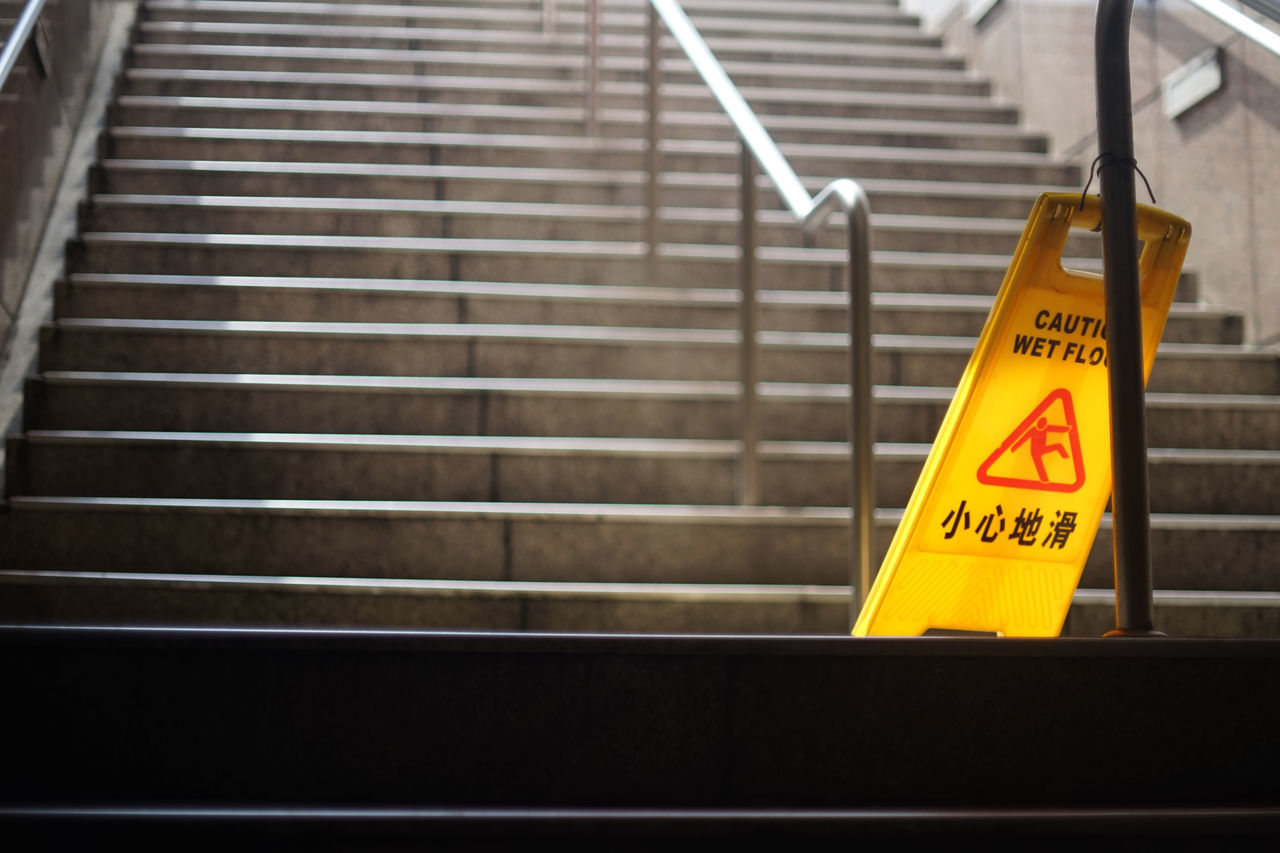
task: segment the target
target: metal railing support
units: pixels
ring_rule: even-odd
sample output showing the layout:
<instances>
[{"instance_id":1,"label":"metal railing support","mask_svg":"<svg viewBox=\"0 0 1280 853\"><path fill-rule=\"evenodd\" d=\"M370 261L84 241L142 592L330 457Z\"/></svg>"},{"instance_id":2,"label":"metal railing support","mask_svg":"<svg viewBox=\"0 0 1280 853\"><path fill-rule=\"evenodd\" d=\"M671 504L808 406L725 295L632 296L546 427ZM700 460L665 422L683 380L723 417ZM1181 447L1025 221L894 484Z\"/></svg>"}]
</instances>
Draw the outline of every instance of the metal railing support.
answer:
<instances>
[{"instance_id":1,"label":"metal railing support","mask_svg":"<svg viewBox=\"0 0 1280 853\"><path fill-rule=\"evenodd\" d=\"M874 382L871 310L872 291L869 204L863 190L854 183L843 205L847 220L850 357L851 361L850 430L851 457L850 504L852 509L851 570L851 587L858 592L851 602L850 624L855 623L871 586L875 536L874 440L873 395Z\"/></svg>"},{"instance_id":2,"label":"metal railing support","mask_svg":"<svg viewBox=\"0 0 1280 853\"><path fill-rule=\"evenodd\" d=\"M740 331L741 432L742 452L738 483L738 502L743 505L757 505L760 501L759 452L759 419L757 389L759 378L759 351L757 340L759 313L757 296L759 269L757 253L758 237L757 213L758 209L757 166L749 146L743 140L740 144L740 182L741 186L740 235L741 254L740 263Z\"/></svg>"},{"instance_id":3,"label":"metal railing support","mask_svg":"<svg viewBox=\"0 0 1280 853\"><path fill-rule=\"evenodd\" d=\"M647 20L648 45L646 69L647 94L646 205L647 209L646 232L646 285L658 285L659 273L658 246L660 242L660 193L661 155L659 144L661 137L661 53L660 48L661 22L657 11L651 4L647 9Z\"/></svg>"},{"instance_id":4,"label":"metal railing support","mask_svg":"<svg viewBox=\"0 0 1280 853\"><path fill-rule=\"evenodd\" d=\"M675 0L649 0L648 103L649 110L648 169L648 248L651 282L655 280L659 235L659 23L664 23L735 127L740 141L742 278L741 304L742 452L738 498L748 504L759 500L758 447L760 433L757 391L758 376L757 227L757 173L762 170L809 239L837 209L847 216L849 263L846 278L850 302L851 370L850 383L851 523L850 585L852 592L850 622L851 626L871 585L875 510L872 346L870 206L864 191L853 179L832 180L814 199L809 193Z\"/></svg>"},{"instance_id":5,"label":"metal railing support","mask_svg":"<svg viewBox=\"0 0 1280 853\"><path fill-rule=\"evenodd\" d=\"M549 36L554 34L556 25L556 8L557 0L542 0L542 26L544 34Z\"/></svg>"},{"instance_id":6,"label":"metal railing support","mask_svg":"<svg viewBox=\"0 0 1280 853\"><path fill-rule=\"evenodd\" d=\"M587 54L585 73L585 100L586 134L592 137L598 135L598 107L600 51L600 0L588 0L586 11Z\"/></svg>"},{"instance_id":7,"label":"metal railing support","mask_svg":"<svg viewBox=\"0 0 1280 853\"><path fill-rule=\"evenodd\" d=\"M850 370L850 395L849 418L851 535L849 572L852 594L850 604L850 627L854 624L873 582L873 560L875 541L874 404L874 361L872 327L872 285L870 203L863 188L854 180L842 179L831 183L818 196L801 224L806 234L813 234L837 208L843 211L847 220L848 263L845 282L849 300Z\"/></svg>"},{"instance_id":8,"label":"metal railing support","mask_svg":"<svg viewBox=\"0 0 1280 853\"><path fill-rule=\"evenodd\" d=\"M1133 0L1100 0L1096 22L1096 74L1103 255L1109 366L1113 491L1113 547L1116 599L1116 629L1107 636L1157 636L1154 625L1153 584L1149 542L1149 498L1141 310L1139 283L1132 106L1129 61L1129 30Z\"/></svg>"}]
</instances>

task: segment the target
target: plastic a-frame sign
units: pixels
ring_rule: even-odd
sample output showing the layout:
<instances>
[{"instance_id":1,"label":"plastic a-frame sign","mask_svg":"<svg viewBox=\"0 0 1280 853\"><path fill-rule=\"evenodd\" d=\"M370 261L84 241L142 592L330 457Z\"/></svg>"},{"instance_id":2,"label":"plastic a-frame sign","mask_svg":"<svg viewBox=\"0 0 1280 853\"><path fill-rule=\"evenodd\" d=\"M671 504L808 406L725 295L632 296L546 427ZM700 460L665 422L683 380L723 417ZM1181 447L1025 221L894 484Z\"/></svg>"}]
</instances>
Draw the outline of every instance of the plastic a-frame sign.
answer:
<instances>
[{"instance_id":1,"label":"plastic a-frame sign","mask_svg":"<svg viewBox=\"0 0 1280 853\"><path fill-rule=\"evenodd\" d=\"M1071 228L1096 229L1101 213L1098 197L1046 193L1037 200L1005 278L887 554L855 624L853 635L920 635L930 629L989 632L1007 636L1054 636L1059 635L1111 490L1111 471L1104 288L1101 275L1062 269L1061 255ZM1190 224L1155 208L1138 205L1138 234L1144 245L1139 262L1145 374L1149 376L1188 245Z\"/></svg>"}]
</instances>

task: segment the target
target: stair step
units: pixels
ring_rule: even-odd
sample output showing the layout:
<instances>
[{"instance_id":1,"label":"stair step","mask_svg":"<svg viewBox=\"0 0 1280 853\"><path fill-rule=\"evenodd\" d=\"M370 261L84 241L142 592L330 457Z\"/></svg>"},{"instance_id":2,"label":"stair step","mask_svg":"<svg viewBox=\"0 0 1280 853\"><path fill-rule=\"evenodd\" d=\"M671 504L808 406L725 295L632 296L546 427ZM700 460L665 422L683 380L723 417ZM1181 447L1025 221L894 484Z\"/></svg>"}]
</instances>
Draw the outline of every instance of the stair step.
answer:
<instances>
[{"instance_id":1,"label":"stair step","mask_svg":"<svg viewBox=\"0 0 1280 853\"><path fill-rule=\"evenodd\" d=\"M242 429L266 432L372 432L474 435L568 435L652 437L731 438L738 432L738 383L663 381L257 375L46 372L28 381L26 415L27 428L223 431ZM764 435L770 439L839 440L847 436L848 389L844 386L783 386L765 382L760 386ZM936 389L884 389L877 422L881 440L896 440L893 431L931 441L953 390ZM1269 430L1280 415L1280 406L1249 411L1248 423L1260 438L1280 434Z\"/></svg>"},{"instance_id":2,"label":"stair step","mask_svg":"<svg viewBox=\"0 0 1280 853\"><path fill-rule=\"evenodd\" d=\"M436 280L144 275L80 273L61 281L57 303L60 317L105 317L375 322L392 318L402 322L455 323L510 323L531 322L564 325L600 324L658 327L735 328L739 321L739 291L729 288L636 287ZM846 324L847 298L836 292L764 291L757 295L766 328L825 331L841 331ZM991 299L958 295L927 300L907 294L877 294L878 320L884 327L917 327L938 312L952 316L950 324L979 328Z\"/></svg>"},{"instance_id":3,"label":"stair step","mask_svg":"<svg viewBox=\"0 0 1280 853\"><path fill-rule=\"evenodd\" d=\"M45 327L41 339L41 370L147 370L441 376L545 377L701 380L727 380L737 375L738 332L727 330L485 324L333 323L69 318ZM1280 393L1280 356L1230 345L1162 344L1149 384L1150 390L1263 395ZM958 383L976 340L957 336L876 335L876 383L928 387ZM759 335L763 381L839 383L847 371L848 336L837 333L765 331Z\"/></svg>"},{"instance_id":4,"label":"stair step","mask_svg":"<svg viewBox=\"0 0 1280 853\"><path fill-rule=\"evenodd\" d=\"M68 271L101 273L344 276L425 279L450 277L464 280L519 281L530 277L579 284L607 281L625 285L647 284L646 247L640 242L375 237L328 237L320 235L172 234L118 232L86 232L68 246ZM873 254L875 286L881 290L907 292L994 293L1005 276L1007 255L878 251ZM841 290L848 255L845 249L762 247L759 251L760 286L767 289ZM739 250L735 246L669 243L658 246L660 279L668 285L733 286L739 278ZM1070 259L1067 265L1080 269L1098 269L1097 259Z\"/></svg>"},{"instance_id":5,"label":"stair step","mask_svg":"<svg viewBox=\"0 0 1280 853\"><path fill-rule=\"evenodd\" d=\"M338 47L198 44L136 43L129 48L133 68L191 68L233 70L257 69L265 71L311 70L362 73L416 74L425 66L440 74L459 76L508 75L514 70L545 79L583 79L582 56L571 52L555 55L488 50L374 49ZM932 92L936 94L989 94L990 84L964 70L962 59L935 51L896 56L879 50L843 56L843 65L818 64L801 58L763 62L719 57L723 68L734 80L746 85L770 85L776 79L813 89L826 88ZM648 61L640 56L602 54L600 72L602 80L644 80ZM690 61L682 56L665 56L662 63L664 81L691 82L699 79Z\"/></svg>"},{"instance_id":6,"label":"stair step","mask_svg":"<svg viewBox=\"0 0 1280 853\"><path fill-rule=\"evenodd\" d=\"M637 171L605 171L586 168L554 168L402 165L351 163L296 163L285 161L112 160L94 168L93 181L99 192L115 194L175 194L229 196L273 195L278 196L419 199L445 198L476 201L642 204L645 176ZM986 184L967 181L909 179L892 176L860 179L876 212L1024 219L1041 188L1024 184ZM660 175L664 205L737 209L740 190L736 174L669 172ZM766 178L757 181L762 194L761 209L782 208ZM820 191L829 181L811 178L804 181L811 194ZM885 160L886 171L901 171L902 162L891 168Z\"/></svg>"},{"instance_id":7,"label":"stair step","mask_svg":"<svg viewBox=\"0 0 1280 853\"><path fill-rule=\"evenodd\" d=\"M812 18L818 20L842 20L848 15L872 14L878 9L888 8L891 14L903 14L895 0L790 0L782 17L791 18ZM778 17L779 6L771 0L683 0L682 6L691 16L712 12L727 14L740 14L748 11L753 18ZM581 12L585 7L583 0L561 0L557 8L568 13ZM631 10L630 0L602 0L601 10L610 10L616 4Z\"/></svg>"},{"instance_id":8,"label":"stair step","mask_svg":"<svg viewBox=\"0 0 1280 853\"><path fill-rule=\"evenodd\" d=\"M455 132L582 134L586 122L582 105L550 106L445 102L334 100L263 97L210 97L150 95L120 95L112 106L112 120L115 124L149 126L364 130L411 132L451 130ZM970 125L996 123L1008 117L984 99L974 98L967 104L955 98L893 94L874 97L869 93L856 96L837 117L778 114L760 116L762 122L779 143L806 140L836 144L865 120L958 122ZM662 114L663 133L670 139L735 139L729 119L715 112L665 110ZM597 113L601 137L635 138L642 133L648 116L646 110L603 107ZM1047 182L1067 182L1077 171L1075 165L1058 165L1041 158L1035 180ZM1019 152L1009 151L1005 159L1016 158Z\"/></svg>"},{"instance_id":9,"label":"stair step","mask_svg":"<svg viewBox=\"0 0 1280 853\"><path fill-rule=\"evenodd\" d=\"M31 430L24 438L11 439L7 460L8 495L72 495L247 498L626 503L727 504L733 502L741 448L739 441L714 440L563 437L223 433ZM1280 451L1156 448L1149 450L1151 510L1158 513L1248 514L1260 506L1280 507ZM841 442L761 442L761 503L776 506L842 506L848 501L848 445ZM877 444L878 506L904 507L919 476L929 444Z\"/></svg>"},{"instance_id":10,"label":"stair step","mask_svg":"<svg viewBox=\"0 0 1280 853\"><path fill-rule=\"evenodd\" d=\"M335 25L311 23L272 23L200 21L143 21L138 24L138 41L193 44L212 43L231 45L340 45L345 47L396 50L446 46L454 50L516 49L522 52L565 53L585 57L585 39L581 30L549 36L535 30L426 26ZM766 24L735 16L718 31L706 31L704 40L717 56L757 60L796 58L812 60L817 56L838 65L846 53L879 52L886 55L907 57L926 56L938 52L941 38L923 33L914 26L869 24L843 28L819 27L787 37L771 38ZM602 54L639 53L646 48L647 38L639 33L617 33L601 29L599 48ZM660 44L665 54L676 55L679 49L673 37L664 34ZM747 27L763 27L763 32L741 32L744 19Z\"/></svg>"},{"instance_id":11,"label":"stair step","mask_svg":"<svg viewBox=\"0 0 1280 853\"><path fill-rule=\"evenodd\" d=\"M149 22L221 22L251 24L272 22L337 26L420 25L445 23L452 27L491 28L500 25L506 28L532 31L541 29L543 18L540 10L531 6L505 8L454 2L426 6L383 2L378 3L232 2L225 0L147 0L144 21Z\"/></svg>"},{"instance_id":12,"label":"stair step","mask_svg":"<svg viewBox=\"0 0 1280 853\"><path fill-rule=\"evenodd\" d=\"M234 574L313 577L517 581L836 585L848 582L848 508L593 504L16 496L10 499L7 565L32 570ZM1151 551L1159 585L1175 588L1184 580L1213 589L1277 591L1277 580L1258 563L1256 555L1272 553L1280 543L1280 516L1152 515ZM1110 517L1105 515L1082 579L1085 588L1109 585L1112 577ZM876 510L876 562L883 555L899 519L898 511ZM70 524L78 535L64 535Z\"/></svg>"},{"instance_id":13,"label":"stair step","mask_svg":"<svg viewBox=\"0 0 1280 853\"><path fill-rule=\"evenodd\" d=\"M13 497L10 502L13 525L9 566L37 569L94 567L106 571L168 571L177 564L186 572L480 580L636 580L666 582L784 582L789 575L844 577L847 510L666 506L323 501L294 501ZM114 542L87 548L101 525L111 528ZM71 541L53 532L68 522L82 533ZM211 541L225 542L226 548L208 549ZM198 541L203 555L189 553ZM143 548L139 534L154 543Z\"/></svg>"},{"instance_id":14,"label":"stair step","mask_svg":"<svg viewBox=\"0 0 1280 853\"><path fill-rule=\"evenodd\" d=\"M739 434L737 382L667 382L650 380L514 379L484 378L77 372L47 371L27 381L25 428L57 429L294 432L489 435L550 435L701 438L726 439ZM1147 394L1149 439L1154 446L1280 450L1280 396L1156 393ZM760 383L763 437L778 440L841 441L848 437L848 387L843 385ZM932 442L953 394L951 387L876 388L876 441Z\"/></svg>"},{"instance_id":15,"label":"stair step","mask_svg":"<svg viewBox=\"0 0 1280 853\"><path fill-rule=\"evenodd\" d=\"M849 587L783 584L650 584L330 578L265 578L261 576L0 570L0 619L21 617L31 625L47 620L120 625L291 625L413 629L515 631L541 630L663 634L846 634L849 617ZM1154 596L1157 624L1172 637L1245 638L1280 633L1280 592L1227 592L1157 589ZM1115 627L1115 593L1108 589L1078 589L1067 617L1063 637L1098 637Z\"/></svg>"},{"instance_id":16,"label":"stair step","mask_svg":"<svg viewBox=\"0 0 1280 853\"><path fill-rule=\"evenodd\" d=\"M69 623L263 625L343 626L499 630L591 630L612 632L713 633L839 634L847 630L848 588L821 589L812 586L766 587L715 585L587 584L307 578L282 580L228 575L0 571L0 618L20 618L29 623L65 620Z\"/></svg>"},{"instance_id":17,"label":"stair step","mask_svg":"<svg viewBox=\"0 0 1280 853\"><path fill-rule=\"evenodd\" d=\"M276 100L384 104L388 110L409 103L558 108L578 108L585 98L581 81L514 78L407 75L364 75L341 72L249 71L139 69L131 70L119 89L124 107L155 103L157 98ZM827 135L842 134L850 144L889 144L916 147L966 147L995 150L1047 152L1047 139L1001 121L1003 114L971 112L988 106L991 100L981 95L938 95L930 93L820 90L745 86L739 91L783 142L804 131L804 138L817 142ZM661 94L664 123L680 137L726 138L713 97L704 82L663 84ZM646 109L646 86L640 82L603 83L598 93L602 107L620 117ZM876 115L886 107L896 110L917 108L911 115ZM805 129L795 128L797 116L804 117ZM919 114L921 109L936 110L936 115ZM955 120L949 120L951 111L961 111ZM895 133L894 120L905 125Z\"/></svg>"},{"instance_id":18,"label":"stair step","mask_svg":"<svg viewBox=\"0 0 1280 853\"><path fill-rule=\"evenodd\" d=\"M491 27L498 24L515 29L542 29L543 11L528 4L509 8L484 7L455 3L425 7L387 3L287 3L218 2L214 0L152 0L146 5L148 21L230 21L238 23L263 22L309 24L320 22L328 26L384 26L389 23L417 26L444 23L452 27ZM707 33L730 31L755 34L776 32L781 36L799 34L808 37L849 37L865 28L859 25L913 27L917 23L890 4L850 4L810 9L808 15L781 17L767 7L756 5L749 16L740 13L733 17L722 17L730 9L690 6L686 12L695 16L700 30ZM600 8L601 26L612 31L644 31L646 17L634 4L624 9L605 4ZM559 31L581 30L584 20L583 10L557 9L556 21Z\"/></svg>"},{"instance_id":19,"label":"stair step","mask_svg":"<svg viewBox=\"0 0 1280 853\"><path fill-rule=\"evenodd\" d=\"M81 229L90 232L172 232L177 224L183 233L360 236L410 238L434 236L470 239L638 241L643 238L647 214L643 206L522 202L284 197L96 194L82 211ZM1020 220L873 214L872 221L878 250L1012 255L1025 225ZM732 245L739 239L739 212L731 209L662 207L660 213L661 239L674 242ZM806 236L790 211L765 210L757 216L760 245L802 248ZM1100 257L1101 242L1096 235L1076 230L1063 251L1069 257ZM815 240L817 247L842 249L847 241L845 216L836 213Z\"/></svg>"},{"instance_id":20,"label":"stair step","mask_svg":"<svg viewBox=\"0 0 1280 853\"><path fill-rule=\"evenodd\" d=\"M0 619L20 616L31 625L47 621L128 625L279 625L505 631L588 631L616 633L842 635L848 631L849 592L847 586L574 583L381 579L277 578L252 576L109 572L28 572L0 570ZM1156 623L1171 636L1250 637L1280 633L1280 593L1155 590ZM1078 589L1062 632L1064 637L1097 637L1114 627L1114 593L1109 590Z\"/></svg>"},{"instance_id":21,"label":"stair step","mask_svg":"<svg viewBox=\"0 0 1280 853\"><path fill-rule=\"evenodd\" d=\"M572 285L523 282L461 282L434 280L148 275L78 273L59 281L55 303L58 317L315 321L459 323L533 323L559 325L618 325L672 328L737 329L741 323L738 290L731 288L624 287L613 285ZM963 294L881 293L872 294L874 331L887 334L978 335L990 310L992 297ZM847 297L835 291L783 291L758 292L762 329L843 332L847 322ZM1197 303L1173 303L1163 339L1167 342L1239 344L1242 339L1243 316L1234 312Z\"/></svg>"},{"instance_id":22,"label":"stair step","mask_svg":"<svg viewBox=\"0 0 1280 853\"><path fill-rule=\"evenodd\" d=\"M107 150L114 159L333 162L433 165L588 168L612 171L642 169L646 143L642 138L588 137L579 132L556 136L533 133L488 134L344 129L289 129L246 127L201 127L128 126L112 128L107 138ZM924 120L863 119L839 130L840 142L828 143L782 139L779 144L796 169L821 174L831 166L892 155L875 149L918 148L933 150L1001 151L1038 153L1044 140L999 126ZM695 167L735 174L739 147L732 139L683 139L662 140L663 168L669 171L688 171ZM1038 158L1021 156L1021 160L1034 163Z\"/></svg>"}]
</instances>

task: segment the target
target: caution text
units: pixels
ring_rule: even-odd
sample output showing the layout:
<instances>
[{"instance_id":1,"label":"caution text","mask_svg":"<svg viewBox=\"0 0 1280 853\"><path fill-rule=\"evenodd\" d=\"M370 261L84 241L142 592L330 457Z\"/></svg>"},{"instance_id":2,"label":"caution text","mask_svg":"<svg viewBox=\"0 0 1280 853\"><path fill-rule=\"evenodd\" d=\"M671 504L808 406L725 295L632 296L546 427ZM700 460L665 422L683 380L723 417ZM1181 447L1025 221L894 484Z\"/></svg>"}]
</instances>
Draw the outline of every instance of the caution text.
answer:
<instances>
[{"instance_id":1,"label":"caution text","mask_svg":"<svg viewBox=\"0 0 1280 853\"><path fill-rule=\"evenodd\" d=\"M1035 316L1034 325L1037 331L1058 333L1064 337L1041 334L1014 334L1012 346L1014 354L1091 366L1107 365L1106 327L1101 319L1085 315L1051 311L1042 309Z\"/></svg>"}]
</instances>

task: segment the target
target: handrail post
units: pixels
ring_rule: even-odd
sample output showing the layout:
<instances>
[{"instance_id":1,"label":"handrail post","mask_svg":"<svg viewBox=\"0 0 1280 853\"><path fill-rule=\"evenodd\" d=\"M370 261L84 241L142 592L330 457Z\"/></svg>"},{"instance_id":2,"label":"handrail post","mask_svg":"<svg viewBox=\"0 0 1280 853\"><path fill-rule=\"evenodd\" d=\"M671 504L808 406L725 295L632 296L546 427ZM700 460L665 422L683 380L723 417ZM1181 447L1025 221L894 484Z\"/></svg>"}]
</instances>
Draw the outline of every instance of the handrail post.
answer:
<instances>
[{"instance_id":1,"label":"handrail post","mask_svg":"<svg viewBox=\"0 0 1280 853\"><path fill-rule=\"evenodd\" d=\"M556 8L557 0L542 0L542 28L545 35L549 36L554 34L556 23Z\"/></svg>"},{"instance_id":2,"label":"handrail post","mask_svg":"<svg viewBox=\"0 0 1280 853\"><path fill-rule=\"evenodd\" d=\"M591 137L598 135L598 104L600 45L600 15L599 0L587 0L587 55L585 73L585 102L586 134Z\"/></svg>"},{"instance_id":3,"label":"handrail post","mask_svg":"<svg viewBox=\"0 0 1280 853\"><path fill-rule=\"evenodd\" d=\"M661 79L660 20L657 10L648 3L648 44L646 73L647 89L647 134L646 167L647 172L646 197L647 218L646 223L646 241L647 245L646 262L647 285L658 285L658 246L660 242L660 193L659 178L661 171L661 158L659 146L661 135L660 121L661 97L660 93Z\"/></svg>"},{"instance_id":4,"label":"handrail post","mask_svg":"<svg viewBox=\"0 0 1280 853\"><path fill-rule=\"evenodd\" d=\"M1113 493L1113 547L1116 600L1116 629L1107 636L1158 636L1154 623L1152 568L1149 547L1149 498L1141 310L1139 286L1131 88L1129 64L1129 31L1133 0L1099 0L1096 27L1096 76L1104 273L1109 366Z\"/></svg>"},{"instance_id":5,"label":"handrail post","mask_svg":"<svg viewBox=\"0 0 1280 853\"><path fill-rule=\"evenodd\" d=\"M743 505L757 505L760 501L759 465L758 451L759 429L757 386L759 378L759 355L757 343L758 315L757 291L759 272L757 253L758 234L757 223L758 196L756 184L757 168L753 153L744 139L740 144L741 209L740 214L741 257L740 264L741 285L740 294L741 333L740 350L741 408L741 430L742 450L738 483L738 502Z\"/></svg>"},{"instance_id":6,"label":"handrail post","mask_svg":"<svg viewBox=\"0 0 1280 853\"><path fill-rule=\"evenodd\" d=\"M851 519L850 582L855 594L851 598L850 627L855 623L873 581L872 559L875 552L875 511L876 507L873 404L874 382L874 355L871 307L872 303L871 258L869 204L860 188L851 202L845 205L847 221L850 358L850 493Z\"/></svg>"},{"instance_id":7,"label":"handrail post","mask_svg":"<svg viewBox=\"0 0 1280 853\"><path fill-rule=\"evenodd\" d=\"M813 199L676 1L650 0L649 119L649 236L651 260L656 257L658 196L658 17L692 63L735 128L741 145L741 306L742 452L737 499L746 505L760 502L758 385L759 377L758 329L757 174L762 169L807 236L815 232L838 206L844 210L848 220L851 363L850 387L851 519L851 626L871 586L875 507L873 389L873 350L871 328L870 204L862 187L849 178L831 182Z\"/></svg>"}]
</instances>

